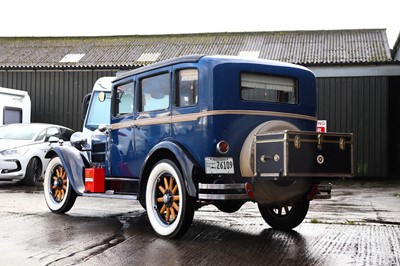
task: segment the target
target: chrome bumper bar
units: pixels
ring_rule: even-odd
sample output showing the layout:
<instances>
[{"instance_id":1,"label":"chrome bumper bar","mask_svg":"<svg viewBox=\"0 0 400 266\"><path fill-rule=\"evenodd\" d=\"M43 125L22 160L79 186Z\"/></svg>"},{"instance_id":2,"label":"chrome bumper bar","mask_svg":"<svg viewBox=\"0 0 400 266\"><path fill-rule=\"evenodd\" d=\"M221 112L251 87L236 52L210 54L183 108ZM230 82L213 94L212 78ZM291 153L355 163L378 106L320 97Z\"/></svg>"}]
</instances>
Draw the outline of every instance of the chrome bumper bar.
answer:
<instances>
[{"instance_id":1,"label":"chrome bumper bar","mask_svg":"<svg viewBox=\"0 0 400 266\"><path fill-rule=\"evenodd\" d=\"M199 183L199 192L198 196L200 200L250 200L254 198L253 193L251 189L251 185L249 183L227 184L207 184ZM315 187L311 193L310 199L330 199L331 197L332 184L326 184L322 185L315 185Z\"/></svg>"},{"instance_id":2,"label":"chrome bumper bar","mask_svg":"<svg viewBox=\"0 0 400 266\"><path fill-rule=\"evenodd\" d=\"M252 194L251 189L249 183L229 184L207 184L199 183L199 199L202 200L249 200Z\"/></svg>"}]
</instances>

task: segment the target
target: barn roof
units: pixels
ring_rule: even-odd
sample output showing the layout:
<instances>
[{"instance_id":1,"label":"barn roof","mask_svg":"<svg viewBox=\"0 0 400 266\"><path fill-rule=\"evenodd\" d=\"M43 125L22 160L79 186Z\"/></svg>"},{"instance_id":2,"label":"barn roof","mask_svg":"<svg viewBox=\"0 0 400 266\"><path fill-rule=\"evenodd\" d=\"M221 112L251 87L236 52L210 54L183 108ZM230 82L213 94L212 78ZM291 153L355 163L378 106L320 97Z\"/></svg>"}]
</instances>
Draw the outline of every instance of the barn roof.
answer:
<instances>
[{"instance_id":1,"label":"barn roof","mask_svg":"<svg viewBox=\"0 0 400 266\"><path fill-rule=\"evenodd\" d=\"M297 31L262 32L220 33L165 35L104 36L100 37L0 37L0 69L19 68L130 68L145 65L162 60L189 54L207 54L236 55L281 61L309 66L316 65L359 64L375 64L392 62L391 54L385 29L357 29L353 30Z\"/></svg>"}]
</instances>

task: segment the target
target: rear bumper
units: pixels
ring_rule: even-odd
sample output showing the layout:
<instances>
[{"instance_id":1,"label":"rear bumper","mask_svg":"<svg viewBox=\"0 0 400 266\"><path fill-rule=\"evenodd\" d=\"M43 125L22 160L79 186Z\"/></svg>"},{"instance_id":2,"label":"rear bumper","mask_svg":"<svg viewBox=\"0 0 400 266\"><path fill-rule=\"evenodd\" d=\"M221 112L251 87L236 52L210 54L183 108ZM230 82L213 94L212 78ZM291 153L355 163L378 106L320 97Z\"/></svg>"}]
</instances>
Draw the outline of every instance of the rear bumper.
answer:
<instances>
[{"instance_id":1,"label":"rear bumper","mask_svg":"<svg viewBox=\"0 0 400 266\"><path fill-rule=\"evenodd\" d=\"M198 198L201 200L210 200L214 201L216 200L220 201L229 200L237 200L252 201L254 200L254 196L251 184L247 182L246 183L230 184L209 184L199 183L199 191ZM330 199L331 197L332 184L319 184L313 186L308 196L308 200L319 199Z\"/></svg>"}]
</instances>

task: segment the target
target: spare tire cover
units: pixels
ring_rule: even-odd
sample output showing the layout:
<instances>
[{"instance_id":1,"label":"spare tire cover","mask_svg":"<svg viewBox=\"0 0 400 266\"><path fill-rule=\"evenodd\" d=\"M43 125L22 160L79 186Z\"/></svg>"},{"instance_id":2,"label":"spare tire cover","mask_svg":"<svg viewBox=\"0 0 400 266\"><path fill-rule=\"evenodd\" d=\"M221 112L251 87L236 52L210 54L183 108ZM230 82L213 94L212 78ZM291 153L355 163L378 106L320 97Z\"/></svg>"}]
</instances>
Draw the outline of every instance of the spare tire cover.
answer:
<instances>
[{"instance_id":1,"label":"spare tire cover","mask_svg":"<svg viewBox=\"0 0 400 266\"><path fill-rule=\"evenodd\" d=\"M253 155L254 147L254 136L257 134L261 134L270 132L274 131L291 130L300 130L295 126L289 122L278 120L272 120L274 121L269 121L259 125L252 131L250 133L247 137L242 147L240 155L240 169L242 177L254 177L254 170L253 172L254 164L254 153Z\"/></svg>"},{"instance_id":2,"label":"spare tire cover","mask_svg":"<svg viewBox=\"0 0 400 266\"><path fill-rule=\"evenodd\" d=\"M252 181L254 200L259 203L264 204L275 204L294 203L301 199L311 186L311 180L296 180L278 181L257 179ZM299 130L295 125L285 121L275 120L266 122L256 127L247 137L242 147L240 157L240 165L241 175L244 177L254 178L254 173L253 169L254 161L254 136L257 134L261 134L275 131L290 130Z\"/></svg>"}]
</instances>

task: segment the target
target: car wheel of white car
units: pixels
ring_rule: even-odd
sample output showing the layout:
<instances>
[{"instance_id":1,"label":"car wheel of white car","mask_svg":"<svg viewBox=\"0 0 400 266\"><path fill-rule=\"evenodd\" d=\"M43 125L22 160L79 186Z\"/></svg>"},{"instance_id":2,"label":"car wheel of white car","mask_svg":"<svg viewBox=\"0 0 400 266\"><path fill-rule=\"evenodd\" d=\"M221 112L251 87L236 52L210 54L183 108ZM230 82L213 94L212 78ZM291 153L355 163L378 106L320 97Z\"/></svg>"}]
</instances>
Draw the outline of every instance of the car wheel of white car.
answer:
<instances>
[{"instance_id":1,"label":"car wheel of white car","mask_svg":"<svg viewBox=\"0 0 400 266\"><path fill-rule=\"evenodd\" d=\"M263 218L272 228L280 230L290 230L294 228L300 224L305 218L309 208L309 200L304 198L298 202L292 205L278 206L271 207L271 206L259 204L258 205L259 210Z\"/></svg>"},{"instance_id":2,"label":"car wheel of white car","mask_svg":"<svg viewBox=\"0 0 400 266\"><path fill-rule=\"evenodd\" d=\"M36 183L41 176L42 172L42 169L41 164L38 158L34 157L32 157L27 166L25 176L23 180L22 179L22 184L25 185L31 186L36 184Z\"/></svg>"},{"instance_id":3,"label":"car wheel of white car","mask_svg":"<svg viewBox=\"0 0 400 266\"><path fill-rule=\"evenodd\" d=\"M45 173L44 182L44 192L46 203L49 208L52 212L59 213L65 213L71 209L75 201L77 196L76 192L72 188L70 180L63 166L59 157L54 157L49 163Z\"/></svg>"},{"instance_id":4,"label":"car wheel of white car","mask_svg":"<svg viewBox=\"0 0 400 266\"><path fill-rule=\"evenodd\" d=\"M194 214L194 208L195 200L187 194L183 179L181 172L174 162L167 160L162 160L152 170L149 177L146 190L146 202L148 217L154 230L158 235L171 238L176 238L186 233L192 222Z\"/></svg>"}]
</instances>

